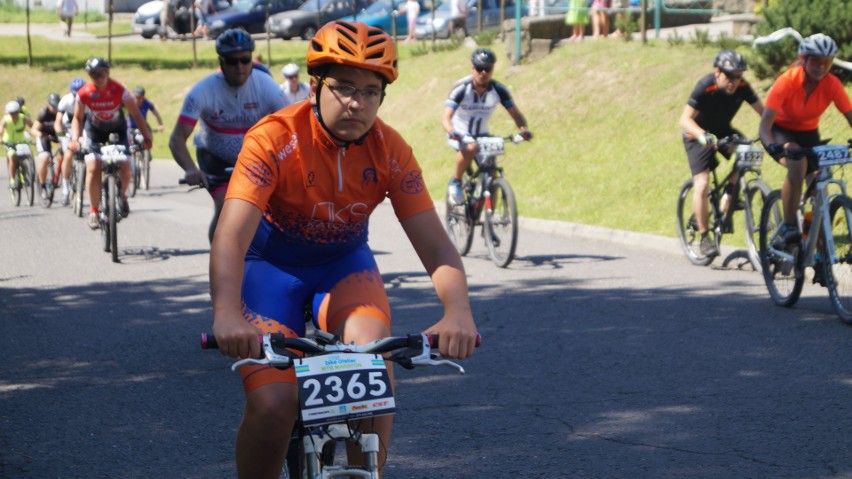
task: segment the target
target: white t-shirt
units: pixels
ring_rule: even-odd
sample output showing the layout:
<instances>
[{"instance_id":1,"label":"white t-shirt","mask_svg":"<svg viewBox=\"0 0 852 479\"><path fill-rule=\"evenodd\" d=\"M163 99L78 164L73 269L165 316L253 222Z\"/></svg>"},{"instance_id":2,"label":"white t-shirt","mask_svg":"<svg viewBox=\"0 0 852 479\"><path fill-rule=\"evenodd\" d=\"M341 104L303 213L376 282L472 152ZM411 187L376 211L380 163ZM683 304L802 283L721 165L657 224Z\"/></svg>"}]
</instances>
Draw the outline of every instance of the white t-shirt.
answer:
<instances>
[{"instance_id":1,"label":"white t-shirt","mask_svg":"<svg viewBox=\"0 0 852 479\"><path fill-rule=\"evenodd\" d=\"M298 88L296 92L292 92L290 88L290 84L287 80L279 85L283 91L285 97L289 105L306 99L309 97L309 88L308 83L300 82Z\"/></svg>"},{"instance_id":2,"label":"white t-shirt","mask_svg":"<svg viewBox=\"0 0 852 479\"><path fill-rule=\"evenodd\" d=\"M58 7L60 16L65 17L73 17L77 11L77 7L76 0L60 0Z\"/></svg>"}]
</instances>

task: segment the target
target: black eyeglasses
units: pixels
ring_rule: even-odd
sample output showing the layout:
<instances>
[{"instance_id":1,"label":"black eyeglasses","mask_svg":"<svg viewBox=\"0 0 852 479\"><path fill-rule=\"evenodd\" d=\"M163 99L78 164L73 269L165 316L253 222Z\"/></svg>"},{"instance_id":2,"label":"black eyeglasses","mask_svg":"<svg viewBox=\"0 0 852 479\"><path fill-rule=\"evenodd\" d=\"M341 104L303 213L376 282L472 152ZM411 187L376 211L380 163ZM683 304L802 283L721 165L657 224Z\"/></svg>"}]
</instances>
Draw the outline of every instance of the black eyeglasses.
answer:
<instances>
[{"instance_id":1,"label":"black eyeglasses","mask_svg":"<svg viewBox=\"0 0 852 479\"><path fill-rule=\"evenodd\" d=\"M733 82L736 81L741 81L743 78L743 74L735 75L731 73L725 72L724 72L726 76L729 80Z\"/></svg>"},{"instance_id":2,"label":"black eyeglasses","mask_svg":"<svg viewBox=\"0 0 852 479\"><path fill-rule=\"evenodd\" d=\"M230 66L234 66L238 64L243 64L243 65L251 63L252 59L251 57L221 57L225 64Z\"/></svg>"},{"instance_id":3,"label":"black eyeglasses","mask_svg":"<svg viewBox=\"0 0 852 479\"><path fill-rule=\"evenodd\" d=\"M324 79L319 80L334 93L344 99L351 101L356 95L360 93L362 102L377 103L381 98L384 92L380 89L374 88L358 89L351 85L339 84L333 85L329 83Z\"/></svg>"},{"instance_id":4,"label":"black eyeglasses","mask_svg":"<svg viewBox=\"0 0 852 479\"><path fill-rule=\"evenodd\" d=\"M480 73L486 72L490 73L493 69L493 66L474 66L475 70Z\"/></svg>"}]
</instances>

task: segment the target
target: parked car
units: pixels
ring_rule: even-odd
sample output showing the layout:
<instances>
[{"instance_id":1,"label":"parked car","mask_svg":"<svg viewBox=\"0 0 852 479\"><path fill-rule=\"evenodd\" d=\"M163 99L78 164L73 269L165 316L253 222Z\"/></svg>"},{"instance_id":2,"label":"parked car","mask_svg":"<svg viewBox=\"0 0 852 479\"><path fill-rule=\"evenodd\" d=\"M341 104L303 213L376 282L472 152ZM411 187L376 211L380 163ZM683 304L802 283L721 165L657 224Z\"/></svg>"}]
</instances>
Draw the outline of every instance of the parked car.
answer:
<instances>
[{"instance_id":1,"label":"parked car","mask_svg":"<svg viewBox=\"0 0 852 479\"><path fill-rule=\"evenodd\" d=\"M147 39L149 39L160 33L160 17L163 6L163 0L153 0L141 5L136 11L132 25L132 32L140 35ZM216 0L217 11L223 10L231 6L227 0Z\"/></svg>"},{"instance_id":2,"label":"parked car","mask_svg":"<svg viewBox=\"0 0 852 479\"><path fill-rule=\"evenodd\" d=\"M435 8L433 21L431 12L422 14L418 17L415 27L415 36L419 39L430 39L434 30L437 38L447 39L450 35L450 2L448 1ZM482 0L482 25L483 29L499 27L501 17L500 0ZM475 33L477 29L478 16L477 9L478 0L468 0L468 14L466 22L468 33ZM513 0L506 0L505 5L504 18L513 18L515 14L515 6ZM522 15L527 15L526 5L522 5Z\"/></svg>"},{"instance_id":3,"label":"parked car","mask_svg":"<svg viewBox=\"0 0 852 479\"><path fill-rule=\"evenodd\" d=\"M393 34L392 23L396 23L396 35L400 36L404 36L408 33L406 12L399 10L404 7L406 0L377 0L364 10L358 13L357 20L363 22L368 25L380 28L389 34ZM431 11L433 0L418 0L420 4L420 12L422 13ZM354 21L357 18L354 16L343 17L342 20Z\"/></svg>"},{"instance_id":4,"label":"parked car","mask_svg":"<svg viewBox=\"0 0 852 479\"><path fill-rule=\"evenodd\" d=\"M267 0L236 0L232 6L209 16L208 20L209 30L208 36L215 38L225 30L235 28L241 28L250 33L259 33L266 32L266 18ZM270 20L272 15L296 9L301 5L303 0L270 0L269 8Z\"/></svg>"},{"instance_id":5,"label":"parked car","mask_svg":"<svg viewBox=\"0 0 852 479\"><path fill-rule=\"evenodd\" d=\"M270 17L269 33L281 38L288 39L295 37L300 37L309 41L314 35L319 27L330 21L356 14L371 4L372 0L306 0L298 9L279 13ZM357 15L358 21L361 15Z\"/></svg>"}]
</instances>

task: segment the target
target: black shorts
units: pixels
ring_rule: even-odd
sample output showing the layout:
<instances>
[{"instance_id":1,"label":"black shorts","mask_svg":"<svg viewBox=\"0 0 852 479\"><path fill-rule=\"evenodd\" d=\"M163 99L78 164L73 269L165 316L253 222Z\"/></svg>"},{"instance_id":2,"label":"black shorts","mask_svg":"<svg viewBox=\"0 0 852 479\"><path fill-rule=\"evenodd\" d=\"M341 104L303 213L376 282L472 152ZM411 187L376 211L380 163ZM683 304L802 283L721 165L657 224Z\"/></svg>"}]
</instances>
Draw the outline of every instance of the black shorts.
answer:
<instances>
[{"instance_id":1,"label":"black shorts","mask_svg":"<svg viewBox=\"0 0 852 479\"><path fill-rule=\"evenodd\" d=\"M127 132L126 127L122 127L113 131L107 131L95 128L87 124L85 130L85 135L91 142L104 144L109 142L109 136L111 133L115 133L119 135L119 140L117 144L119 144L127 146Z\"/></svg>"},{"instance_id":2,"label":"black shorts","mask_svg":"<svg viewBox=\"0 0 852 479\"><path fill-rule=\"evenodd\" d=\"M196 154L197 162L200 170L208 176L208 191L212 193L219 188L228 184L231 174L233 170L234 164L227 161L215 155L208 150L201 148L196 148Z\"/></svg>"},{"instance_id":3,"label":"black shorts","mask_svg":"<svg viewBox=\"0 0 852 479\"><path fill-rule=\"evenodd\" d=\"M784 145L788 143L793 142L797 144L801 147L812 147L820 145L820 137L818 129L803 131L790 130L779 126L773 123L772 132L775 139L776 143ZM807 175L818 170L818 158L808 158ZM788 162L792 159L787 158Z\"/></svg>"},{"instance_id":4,"label":"black shorts","mask_svg":"<svg viewBox=\"0 0 852 479\"><path fill-rule=\"evenodd\" d=\"M701 145L695 138L688 138L684 136L683 140L692 176L694 176L704 171L714 170L719 164L717 153L721 153L715 149ZM718 137L719 139L736 134L742 136L739 131L733 129ZM724 157L729 158L730 154Z\"/></svg>"}]
</instances>

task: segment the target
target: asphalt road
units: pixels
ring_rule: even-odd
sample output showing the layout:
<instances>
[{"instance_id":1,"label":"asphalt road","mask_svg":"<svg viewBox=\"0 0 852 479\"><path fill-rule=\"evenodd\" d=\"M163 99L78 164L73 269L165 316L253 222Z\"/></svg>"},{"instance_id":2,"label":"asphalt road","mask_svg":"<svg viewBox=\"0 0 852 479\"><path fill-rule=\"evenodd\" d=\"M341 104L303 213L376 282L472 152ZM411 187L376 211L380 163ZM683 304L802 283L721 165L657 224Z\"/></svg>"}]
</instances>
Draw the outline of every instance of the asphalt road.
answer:
<instances>
[{"instance_id":1,"label":"asphalt road","mask_svg":"<svg viewBox=\"0 0 852 479\"><path fill-rule=\"evenodd\" d=\"M852 370L849 347L852 329L836 320L823 289L808 284L796 308L786 309L771 305L760 275L746 270L692 267L669 240L610 232L608 240L582 238L581 227L527 222L520 234L519 258L504 271L491 265L479 238L466 262L475 314L485 342L460 377L449 370L398 370L398 411L386 474L387 478L852 478ZM171 161L154 163L152 189L131 200L131 216L119 225L120 265L99 249L98 236L66 208L14 207L0 199L0 478L233 478L233 442L242 404L241 382L222 355L198 349L198 334L210 327L211 309L208 296L206 227L213 207L206 193L176 185L180 175ZM381 206L372 224L371 238L394 309L394 333L418 331L437 319L440 312L429 282L387 206Z\"/></svg>"}]
</instances>

